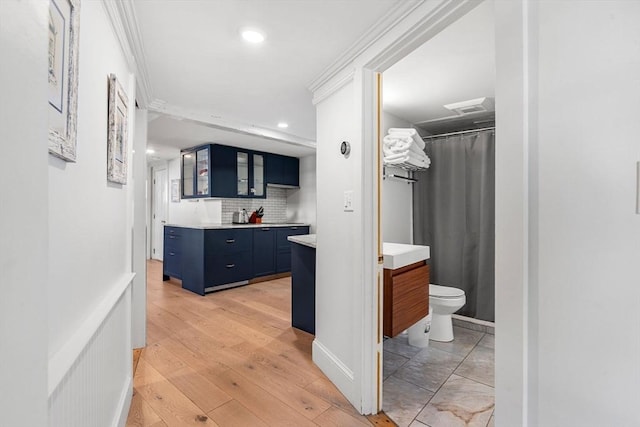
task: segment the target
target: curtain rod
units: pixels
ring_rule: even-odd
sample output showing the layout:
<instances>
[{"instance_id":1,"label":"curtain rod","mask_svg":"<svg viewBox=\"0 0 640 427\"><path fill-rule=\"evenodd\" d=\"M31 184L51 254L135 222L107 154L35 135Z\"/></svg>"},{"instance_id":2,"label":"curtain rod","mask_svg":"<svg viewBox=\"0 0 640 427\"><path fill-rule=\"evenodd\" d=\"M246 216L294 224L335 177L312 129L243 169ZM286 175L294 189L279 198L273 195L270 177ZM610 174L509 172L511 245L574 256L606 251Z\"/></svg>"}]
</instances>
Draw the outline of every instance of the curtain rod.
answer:
<instances>
[{"instance_id":1,"label":"curtain rod","mask_svg":"<svg viewBox=\"0 0 640 427\"><path fill-rule=\"evenodd\" d=\"M423 140L448 136L463 134L467 133L478 132L488 130L495 130L495 126L491 126L493 127L488 127L476 129L446 133L442 134L425 136L426 137L422 137Z\"/></svg>"}]
</instances>

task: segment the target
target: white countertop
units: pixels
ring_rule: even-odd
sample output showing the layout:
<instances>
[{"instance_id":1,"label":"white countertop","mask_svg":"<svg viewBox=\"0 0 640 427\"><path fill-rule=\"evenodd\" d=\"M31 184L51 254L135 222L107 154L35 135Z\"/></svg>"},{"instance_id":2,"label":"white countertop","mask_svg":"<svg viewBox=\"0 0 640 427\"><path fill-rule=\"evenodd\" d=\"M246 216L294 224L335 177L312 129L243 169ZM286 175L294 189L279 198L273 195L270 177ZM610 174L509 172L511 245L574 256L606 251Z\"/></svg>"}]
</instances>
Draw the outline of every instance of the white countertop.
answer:
<instances>
[{"instance_id":1,"label":"white countertop","mask_svg":"<svg viewBox=\"0 0 640 427\"><path fill-rule=\"evenodd\" d=\"M212 223L208 224L166 224L165 226L186 228L199 229L219 229L242 228L256 228L281 227L310 226L306 223L266 223L256 224L248 223L244 224L224 223Z\"/></svg>"},{"instance_id":2,"label":"white countertop","mask_svg":"<svg viewBox=\"0 0 640 427\"><path fill-rule=\"evenodd\" d=\"M294 243L295 243L310 247L315 249L316 247L316 234L309 234L307 235L300 235L290 236L289 235L288 240Z\"/></svg>"},{"instance_id":3,"label":"white countertop","mask_svg":"<svg viewBox=\"0 0 640 427\"><path fill-rule=\"evenodd\" d=\"M383 267L386 269L397 269L430 258L430 247L428 246L415 245L392 243L383 243Z\"/></svg>"}]
</instances>

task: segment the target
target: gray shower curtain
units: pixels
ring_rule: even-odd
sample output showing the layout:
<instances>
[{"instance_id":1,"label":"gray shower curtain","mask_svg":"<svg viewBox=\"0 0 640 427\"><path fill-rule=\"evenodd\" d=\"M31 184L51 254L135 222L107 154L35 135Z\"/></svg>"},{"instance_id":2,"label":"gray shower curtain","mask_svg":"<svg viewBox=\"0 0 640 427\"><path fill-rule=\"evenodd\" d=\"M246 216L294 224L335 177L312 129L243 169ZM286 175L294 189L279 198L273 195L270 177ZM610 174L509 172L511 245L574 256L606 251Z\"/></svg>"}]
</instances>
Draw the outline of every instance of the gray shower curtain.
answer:
<instances>
[{"instance_id":1,"label":"gray shower curtain","mask_svg":"<svg viewBox=\"0 0 640 427\"><path fill-rule=\"evenodd\" d=\"M495 278L494 274L495 242L495 159L494 132L490 130L479 132L432 139L424 149L432 162L429 169L414 175L418 180L413 189L413 201L414 243L431 246L431 283L456 287L466 291L466 304L457 314L494 322Z\"/></svg>"}]
</instances>

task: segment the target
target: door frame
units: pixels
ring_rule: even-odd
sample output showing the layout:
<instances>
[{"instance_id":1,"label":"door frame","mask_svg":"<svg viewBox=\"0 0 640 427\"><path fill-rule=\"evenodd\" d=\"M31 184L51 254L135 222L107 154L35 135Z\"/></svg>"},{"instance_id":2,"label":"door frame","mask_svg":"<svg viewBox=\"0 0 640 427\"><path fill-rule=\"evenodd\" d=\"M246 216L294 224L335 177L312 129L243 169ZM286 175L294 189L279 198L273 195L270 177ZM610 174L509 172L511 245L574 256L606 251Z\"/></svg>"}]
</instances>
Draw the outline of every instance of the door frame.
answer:
<instances>
[{"instance_id":1,"label":"door frame","mask_svg":"<svg viewBox=\"0 0 640 427\"><path fill-rule=\"evenodd\" d=\"M528 108L530 101L530 79L535 78L535 60L531 30L536 16L534 6L526 1L509 2L495 1L496 67L496 97L501 100L496 105L496 121L500 121L500 129L496 134L496 349L496 379L495 388L500 424L528 426L529 406L535 409L535 371L529 371L529 333L535 323L535 313L530 311L528 258L529 230L529 157L533 155L533 139L528 126L535 123L535 118ZM380 133L380 74L479 4L472 0L459 1L448 0L432 8L405 27L405 31L378 47L378 53L367 60L355 73L356 91L361 91L363 154L363 226L365 235L375 236L377 243L365 248L363 278L379 291L365 292L363 300L354 300L354 311L363 314L364 324L380 325L382 321L382 310L379 273L381 269L380 196L382 175ZM364 329L362 360L362 408L381 408L382 367L381 358L380 331L373 327Z\"/></svg>"},{"instance_id":2,"label":"door frame","mask_svg":"<svg viewBox=\"0 0 640 427\"><path fill-rule=\"evenodd\" d=\"M167 189L167 196L169 189L169 170L168 165L157 165L150 168L151 182L150 213L149 211L150 225L150 259L154 259L158 260L158 258L154 256L154 250L156 243L156 227L154 219L156 196L156 190L157 184L155 180L155 173L164 170L166 174L166 182L164 183ZM165 218L168 218L169 200L167 200L165 211Z\"/></svg>"}]
</instances>

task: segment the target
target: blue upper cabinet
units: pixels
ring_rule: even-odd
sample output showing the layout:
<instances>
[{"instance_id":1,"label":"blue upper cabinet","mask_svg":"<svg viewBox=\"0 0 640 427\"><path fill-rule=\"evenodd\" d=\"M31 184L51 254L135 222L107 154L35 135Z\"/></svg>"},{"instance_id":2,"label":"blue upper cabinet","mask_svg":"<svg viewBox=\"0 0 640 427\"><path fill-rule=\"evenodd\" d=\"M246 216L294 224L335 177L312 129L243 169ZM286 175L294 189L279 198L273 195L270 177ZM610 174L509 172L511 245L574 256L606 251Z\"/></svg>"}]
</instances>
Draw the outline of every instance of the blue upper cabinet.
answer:
<instances>
[{"instance_id":1,"label":"blue upper cabinet","mask_svg":"<svg viewBox=\"0 0 640 427\"><path fill-rule=\"evenodd\" d=\"M299 188L299 159L294 157L285 156L273 154L267 154L266 173L266 179L267 185L276 186L287 188Z\"/></svg>"},{"instance_id":2,"label":"blue upper cabinet","mask_svg":"<svg viewBox=\"0 0 640 427\"><path fill-rule=\"evenodd\" d=\"M181 152L182 172L182 198L200 198L209 197L232 198L266 198L265 177L266 153L257 152L216 144L208 144L203 146L195 147Z\"/></svg>"},{"instance_id":3,"label":"blue upper cabinet","mask_svg":"<svg viewBox=\"0 0 640 427\"><path fill-rule=\"evenodd\" d=\"M181 190L182 198L189 198L210 197L211 191L211 154L209 145L205 145L181 151Z\"/></svg>"}]
</instances>

